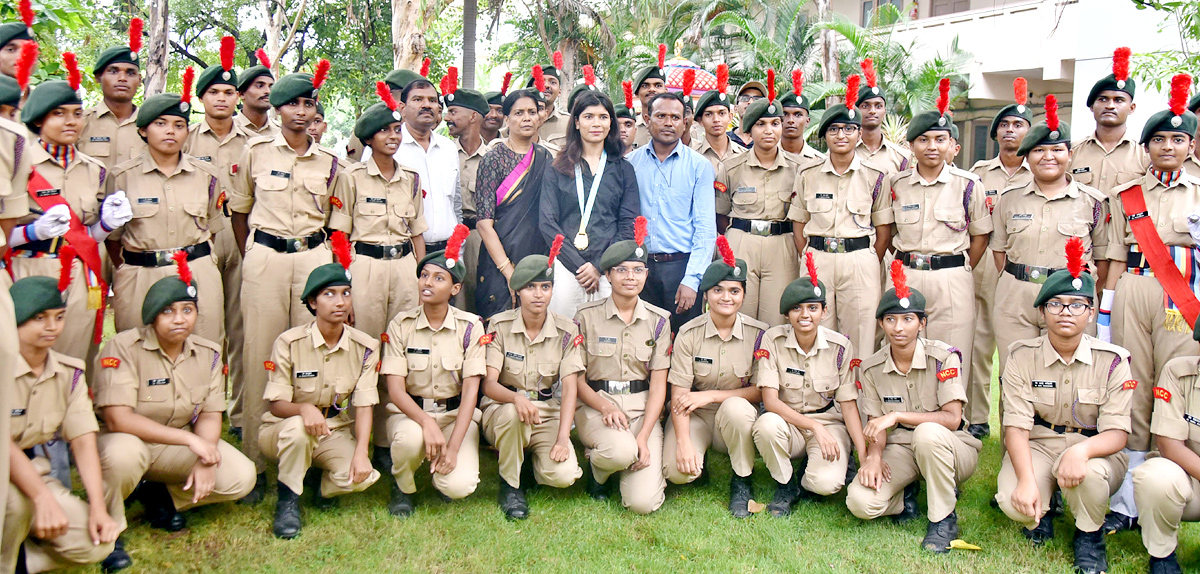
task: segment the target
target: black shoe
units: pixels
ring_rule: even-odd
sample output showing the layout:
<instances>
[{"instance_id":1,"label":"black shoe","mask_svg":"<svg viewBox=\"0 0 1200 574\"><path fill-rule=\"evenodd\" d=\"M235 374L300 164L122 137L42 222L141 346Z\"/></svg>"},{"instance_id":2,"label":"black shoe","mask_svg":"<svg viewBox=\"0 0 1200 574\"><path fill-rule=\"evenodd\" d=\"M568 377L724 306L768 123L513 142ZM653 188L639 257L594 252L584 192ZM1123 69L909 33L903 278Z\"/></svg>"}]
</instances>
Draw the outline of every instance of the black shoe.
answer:
<instances>
[{"instance_id":1,"label":"black shoe","mask_svg":"<svg viewBox=\"0 0 1200 574\"><path fill-rule=\"evenodd\" d=\"M853 483L857 475L859 468L858 460L853 455L848 453L849 458L848 461L848 465L845 479L844 486L848 486Z\"/></svg>"},{"instance_id":2,"label":"black shoe","mask_svg":"<svg viewBox=\"0 0 1200 574\"><path fill-rule=\"evenodd\" d=\"M746 518L751 516L748 506L749 502L753 495L751 477L741 477L732 473L730 484L730 498L728 508L732 515L736 518Z\"/></svg>"},{"instance_id":3,"label":"black shoe","mask_svg":"<svg viewBox=\"0 0 1200 574\"><path fill-rule=\"evenodd\" d=\"M789 516L799 494L799 475L794 474L791 480L785 484L776 483L776 490L772 501L768 504L767 509L773 517L784 517Z\"/></svg>"},{"instance_id":4,"label":"black shoe","mask_svg":"<svg viewBox=\"0 0 1200 574\"><path fill-rule=\"evenodd\" d=\"M375 446L372 453L371 462L372 466L382 474L387 475L391 474L392 470L393 462L389 447L383 447Z\"/></svg>"},{"instance_id":5,"label":"black shoe","mask_svg":"<svg viewBox=\"0 0 1200 574\"><path fill-rule=\"evenodd\" d=\"M265 496L266 482L266 477L265 473L259 473L256 478L256 483L252 490L245 496L237 501L238 504L245 505L256 505L260 503Z\"/></svg>"},{"instance_id":6,"label":"black shoe","mask_svg":"<svg viewBox=\"0 0 1200 574\"><path fill-rule=\"evenodd\" d=\"M292 539L299 535L301 528L301 520L299 504L299 496L283 483L278 482L278 497L273 527L273 532L276 537L283 539Z\"/></svg>"},{"instance_id":7,"label":"black shoe","mask_svg":"<svg viewBox=\"0 0 1200 574\"><path fill-rule=\"evenodd\" d=\"M975 438L981 440L990 435L990 424L973 424L968 426L967 432Z\"/></svg>"},{"instance_id":8,"label":"black shoe","mask_svg":"<svg viewBox=\"0 0 1200 574\"><path fill-rule=\"evenodd\" d=\"M124 548L124 541L119 537L114 544L114 549L101 563L102 572L107 573L115 572L130 567L133 561Z\"/></svg>"},{"instance_id":9,"label":"black shoe","mask_svg":"<svg viewBox=\"0 0 1200 574\"><path fill-rule=\"evenodd\" d=\"M241 427L235 427L231 426L229 430L231 436L236 438L239 442L243 440L243 431Z\"/></svg>"},{"instance_id":10,"label":"black shoe","mask_svg":"<svg viewBox=\"0 0 1200 574\"><path fill-rule=\"evenodd\" d=\"M609 496L609 489L607 484L601 484L595 480L594 473L590 467L586 471L587 478L586 481L586 490L588 495L593 499L599 501L607 500Z\"/></svg>"},{"instance_id":11,"label":"black shoe","mask_svg":"<svg viewBox=\"0 0 1200 574\"><path fill-rule=\"evenodd\" d=\"M1035 546L1041 546L1052 539L1054 536L1053 516L1048 513L1042 517L1037 526L1033 529L1022 529L1024 536Z\"/></svg>"},{"instance_id":12,"label":"black shoe","mask_svg":"<svg viewBox=\"0 0 1200 574\"><path fill-rule=\"evenodd\" d=\"M903 492L903 508L900 513L892 517L893 521L897 523L906 523L919 517L919 511L917 498L920 485L919 481L914 481L906 486Z\"/></svg>"},{"instance_id":13,"label":"black shoe","mask_svg":"<svg viewBox=\"0 0 1200 574\"><path fill-rule=\"evenodd\" d=\"M523 520L527 518L529 511L523 490L511 487L507 482L501 479L500 484L499 501L501 508L508 520Z\"/></svg>"},{"instance_id":14,"label":"black shoe","mask_svg":"<svg viewBox=\"0 0 1200 574\"><path fill-rule=\"evenodd\" d=\"M1063 496L1061 490L1055 490L1051 498L1049 512L1052 516L1056 518L1063 515L1065 512L1065 508Z\"/></svg>"},{"instance_id":15,"label":"black shoe","mask_svg":"<svg viewBox=\"0 0 1200 574\"><path fill-rule=\"evenodd\" d=\"M1103 524L1100 530L1106 535L1110 535L1129 530L1133 530L1138 528L1137 518L1128 516L1117 512L1109 512L1106 516Z\"/></svg>"},{"instance_id":16,"label":"black shoe","mask_svg":"<svg viewBox=\"0 0 1200 574\"><path fill-rule=\"evenodd\" d=\"M1150 559L1150 574L1182 574L1181 568L1177 561L1175 553L1173 552L1165 558L1156 558L1152 556Z\"/></svg>"},{"instance_id":17,"label":"black shoe","mask_svg":"<svg viewBox=\"0 0 1200 574\"><path fill-rule=\"evenodd\" d=\"M388 506L388 510L391 515L402 518L405 518L412 515L415 509L415 504L409 495L402 492L393 480L391 490L391 494Z\"/></svg>"},{"instance_id":18,"label":"black shoe","mask_svg":"<svg viewBox=\"0 0 1200 574\"><path fill-rule=\"evenodd\" d=\"M1107 571L1108 567L1105 540L1105 535L1101 529L1094 532L1084 532L1076 529L1074 541L1074 569L1079 574L1101 574Z\"/></svg>"},{"instance_id":19,"label":"black shoe","mask_svg":"<svg viewBox=\"0 0 1200 574\"><path fill-rule=\"evenodd\" d=\"M186 518L176 511L173 501L167 488L163 483L145 481L138 486L135 497L143 504L146 518L151 527L170 532L177 532L186 528Z\"/></svg>"},{"instance_id":20,"label":"black shoe","mask_svg":"<svg viewBox=\"0 0 1200 574\"><path fill-rule=\"evenodd\" d=\"M927 551L940 554L950 552L949 546L951 542L958 537L959 532L956 513L953 512L938 522L932 522L927 525L927 532L922 543L922 548Z\"/></svg>"}]
</instances>

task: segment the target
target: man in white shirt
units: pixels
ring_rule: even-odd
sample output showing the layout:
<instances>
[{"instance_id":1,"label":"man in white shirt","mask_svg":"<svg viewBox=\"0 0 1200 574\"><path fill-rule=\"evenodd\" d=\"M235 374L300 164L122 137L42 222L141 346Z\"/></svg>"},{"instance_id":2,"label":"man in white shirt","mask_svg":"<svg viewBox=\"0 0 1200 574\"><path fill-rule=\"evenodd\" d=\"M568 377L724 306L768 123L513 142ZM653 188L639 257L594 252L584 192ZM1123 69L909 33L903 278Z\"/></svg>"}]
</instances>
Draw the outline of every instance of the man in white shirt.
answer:
<instances>
[{"instance_id":1,"label":"man in white shirt","mask_svg":"<svg viewBox=\"0 0 1200 574\"><path fill-rule=\"evenodd\" d=\"M462 197L460 188L458 148L452 140L433 131L443 118L438 91L428 80L420 79L412 82L402 90L403 112L402 142L394 157L400 163L418 172L423 197L424 216L430 228L423 234L427 253L443 250L456 225L462 222Z\"/></svg>"}]
</instances>

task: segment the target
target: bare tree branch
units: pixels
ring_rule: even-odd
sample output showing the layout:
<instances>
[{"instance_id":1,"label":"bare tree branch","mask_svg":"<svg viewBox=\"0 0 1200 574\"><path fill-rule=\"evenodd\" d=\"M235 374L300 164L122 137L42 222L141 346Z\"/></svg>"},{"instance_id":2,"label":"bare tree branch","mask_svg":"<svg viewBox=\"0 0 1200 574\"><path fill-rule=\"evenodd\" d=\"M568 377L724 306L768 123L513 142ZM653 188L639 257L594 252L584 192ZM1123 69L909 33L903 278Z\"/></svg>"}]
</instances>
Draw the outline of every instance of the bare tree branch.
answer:
<instances>
[{"instance_id":1,"label":"bare tree branch","mask_svg":"<svg viewBox=\"0 0 1200 574\"><path fill-rule=\"evenodd\" d=\"M171 39L169 43L175 53L185 57L203 68L207 68L208 64L203 60L194 54L188 51L186 47Z\"/></svg>"},{"instance_id":2,"label":"bare tree branch","mask_svg":"<svg viewBox=\"0 0 1200 574\"><path fill-rule=\"evenodd\" d=\"M304 13L305 7L306 9L307 0L300 0L300 4L287 37L281 44L278 52L275 56L276 61L285 53L295 37L296 32Z\"/></svg>"}]
</instances>

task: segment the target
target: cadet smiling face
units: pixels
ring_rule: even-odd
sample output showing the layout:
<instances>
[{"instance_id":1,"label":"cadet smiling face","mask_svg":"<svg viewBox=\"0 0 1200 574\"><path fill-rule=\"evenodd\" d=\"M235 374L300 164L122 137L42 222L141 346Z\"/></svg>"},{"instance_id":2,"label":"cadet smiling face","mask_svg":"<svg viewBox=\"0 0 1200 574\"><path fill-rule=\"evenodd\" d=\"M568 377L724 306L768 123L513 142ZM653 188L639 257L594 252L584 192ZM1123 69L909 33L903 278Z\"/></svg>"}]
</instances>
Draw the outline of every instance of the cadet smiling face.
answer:
<instances>
[{"instance_id":1,"label":"cadet smiling face","mask_svg":"<svg viewBox=\"0 0 1200 574\"><path fill-rule=\"evenodd\" d=\"M820 324L825 318L828 312L827 305L817 302L806 302L794 306L787 314L787 318L789 323L798 334L805 336L811 335L816 332Z\"/></svg>"},{"instance_id":2,"label":"cadet smiling face","mask_svg":"<svg viewBox=\"0 0 1200 574\"><path fill-rule=\"evenodd\" d=\"M50 111L41 121L39 136L43 140L56 145L72 145L77 143L84 127L82 106L71 104L57 107Z\"/></svg>"},{"instance_id":3,"label":"cadet smiling face","mask_svg":"<svg viewBox=\"0 0 1200 574\"><path fill-rule=\"evenodd\" d=\"M1054 182L1059 180L1065 173L1071 157L1071 152L1067 143L1057 143L1059 144L1041 145L1032 148L1028 153L1027 162L1036 179L1040 182Z\"/></svg>"},{"instance_id":4,"label":"cadet smiling face","mask_svg":"<svg viewBox=\"0 0 1200 574\"><path fill-rule=\"evenodd\" d=\"M632 298L639 296L643 289L648 276L648 267L640 261L625 261L611 268L606 272L606 276L609 280L614 294Z\"/></svg>"},{"instance_id":5,"label":"cadet smiling face","mask_svg":"<svg viewBox=\"0 0 1200 574\"><path fill-rule=\"evenodd\" d=\"M722 317L731 317L736 315L742 307L745 294L745 285L738 281L721 281L706 292L705 297L708 303L710 312L715 315Z\"/></svg>"},{"instance_id":6,"label":"cadet smiling face","mask_svg":"<svg viewBox=\"0 0 1200 574\"><path fill-rule=\"evenodd\" d=\"M1194 152L1194 142L1191 136L1177 132L1156 132L1150 138L1145 147L1150 157L1151 163L1155 169L1163 171L1174 171L1180 169L1188 156Z\"/></svg>"},{"instance_id":7,"label":"cadet smiling face","mask_svg":"<svg viewBox=\"0 0 1200 574\"><path fill-rule=\"evenodd\" d=\"M389 156L394 155L398 149L402 139L402 123L398 122L393 122L386 127L375 133L367 143L371 146L373 152L376 150Z\"/></svg>"}]
</instances>

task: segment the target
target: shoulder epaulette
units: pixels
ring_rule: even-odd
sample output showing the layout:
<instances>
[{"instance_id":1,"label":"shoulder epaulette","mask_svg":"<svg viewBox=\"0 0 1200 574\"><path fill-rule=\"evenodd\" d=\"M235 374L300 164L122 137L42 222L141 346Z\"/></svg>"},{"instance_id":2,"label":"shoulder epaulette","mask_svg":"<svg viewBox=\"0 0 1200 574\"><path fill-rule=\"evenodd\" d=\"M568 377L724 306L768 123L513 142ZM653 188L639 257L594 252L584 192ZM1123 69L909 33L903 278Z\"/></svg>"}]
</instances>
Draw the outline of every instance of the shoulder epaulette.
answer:
<instances>
[{"instance_id":1,"label":"shoulder epaulette","mask_svg":"<svg viewBox=\"0 0 1200 574\"><path fill-rule=\"evenodd\" d=\"M492 331L496 331L495 327L497 323L514 321L518 316L519 310L514 309L510 310L504 311L493 316L489 321Z\"/></svg>"},{"instance_id":2,"label":"shoulder epaulette","mask_svg":"<svg viewBox=\"0 0 1200 574\"><path fill-rule=\"evenodd\" d=\"M222 350L222 346L215 342L205 338L194 335L192 335L191 340L195 345L219 352Z\"/></svg>"},{"instance_id":3,"label":"shoulder epaulette","mask_svg":"<svg viewBox=\"0 0 1200 574\"><path fill-rule=\"evenodd\" d=\"M1024 184L1019 184L1011 185L1000 190L999 195L1004 195L1004 194L1014 190L1022 190L1026 189L1033 184L1032 182Z\"/></svg>"},{"instance_id":4,"label":"shoulder epaulette","mask_svg":"<svg viewBox=\"0 0 1200 574\"><path fill-rule=\"evenodd\" d=\"M602 300L592 301L580 304L577 309L577 312L580 312L586 309L591 309L604 304L605 299L600 299Z\"/></svg>"},{"instance_id":5,"label":"shoulder epaulette","mask_svg":"<svg viewBox=\"0 0 1200 574\"><path fill-rule=\"evenodd\" d=\"M1128 360L1131 357L1129 351L1123 347L1089 336L1089 343L1093 351L1102 351L1114 354L1124 359Z\"/></svg>"},{"instance_id":6,"label":"shoulder epaulette","mask_svg":"<svg viewBox=\"0 0 1200 574\"><path fill-rule=\"evenodd\" d=\"M825 163L825 158L805 158L797 168L797 175L801 172L819 167Z\"/></svg>"},{"instance_id":7,"label":"shoulder epaulette","mask_svg":"<svg viewBox=\"0 0 1200 574\"><path fill-rule=\"evenodd\" d=\"M681 326L678 332L679 335L696 328L705 325L707 318L706 314L703 314L688 321ZM743 315L744 322L747 318Z\"/></svg>"},{"instance_id":8,"label":"shoulder epaulette","mask_svg":"<svg viewBox=\"0 0 1200 574\"><path fill-rule=\"evenodd\" d=\"M1138 186L1143 184L1144 177L1139 177L1128 182L1115 186L1111 191L1111 195L1114 196L1133 187Z\"/></svg>"},{"instance_id":9,"label":"shoulder epaulette","mask_svg":"<svg viewBox=\"0 0 1200 574\"><path fill-rule=\"evenodd\" d=\"M260 135L258 136L251 137L247 140L246 145L247 147L251 147L274 141L275 137L274 135Z\"/></svg>"},{"instance_id":10,"label":"shoulder epaulette","mask_svg":"<svg viewBox=\"0 0 1200 574\"><path fill-rule=\"evenodd\" d=\"M649 303L643 300L646 308L652 312L656 314L669 320L671 316L670 312Z\"/></svg>"},{"instance_id":11,"label":"shoulder epaulette","mask_svg":"<svg viewBox=\"0 0 1200 574\"><path fill-rule=\"evenodd\" d=\"M732 154L726 157L722 162L726 170L727 171L743 164L750 159L750 154L738 154L734 155Z\"/></svg>"},{"instance_id":12,"label":"shoulder epaulette","mask_svg":"<svg viewBox=\"0 0 1200 574\"><path fill-rule=\"evenodd\" d=\"M871 368L885 364L888 356L888 348L884 348L877 351L865 359L863 359L860 368L863 372L870 368Z\"/></svg>"},{"instance_id":13,"label":"shoulder epaulette","mask_svg":"<svg viewBox=\"0 0 1200 574\"><path fill-rule=\"evenodd\" d=\"M378 348L379 344L379 340L375 337L355 328L346 325L345 327L348 331L351 339L360 344L369 348L374 349Z\"/></svg>"},{"instance_id":14,"label":"shoulder epaulette","mask_svg":"<svg viewBox=\"0 0 1200 574\"><path fill-rule=\"evenodd\" d=\"M765 322L756 319L743 314L742 316L744 324L750 327L752 327L764 332L770 329L770 325Z\"/></svg>"}]
</instances>

